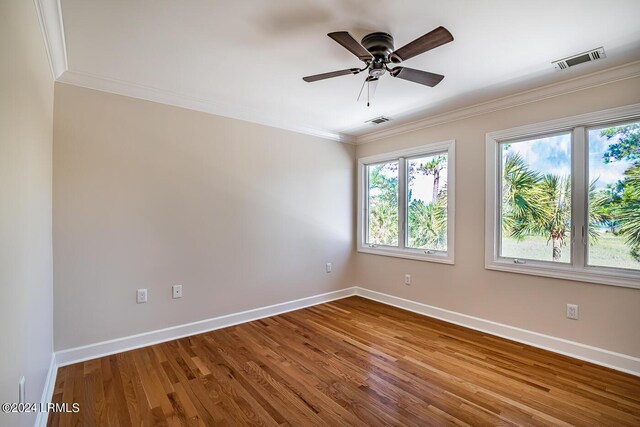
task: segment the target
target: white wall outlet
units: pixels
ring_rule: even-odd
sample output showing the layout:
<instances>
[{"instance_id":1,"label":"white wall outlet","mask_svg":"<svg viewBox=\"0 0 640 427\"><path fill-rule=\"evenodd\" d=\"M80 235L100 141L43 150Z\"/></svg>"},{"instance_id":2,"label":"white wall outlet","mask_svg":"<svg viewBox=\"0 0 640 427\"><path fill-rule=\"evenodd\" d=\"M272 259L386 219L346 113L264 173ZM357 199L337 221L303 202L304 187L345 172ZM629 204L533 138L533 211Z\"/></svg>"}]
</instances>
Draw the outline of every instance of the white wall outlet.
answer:
<instances>
[{"instance_id":1,"label":"white wall outlet","mask_svg":"<svg viewBox=\"0 0 640 427\"><path fill-rule=\"evenodd\" d=\"M407 285L411 285L411 275L409 274L405 274L404 284Z\"/></svg>"},{"instance_id":2,"label":"white wall outlet","mask_svg":"<svg viewBox=\"0 0 640 427\"><path fill-rule=\"evenodd\" d=\"M148 298L148 294L147 289L138 289L137 292L137 304L146 303Z\"/></svg>"},{"instance_id":3,"label":"white wall outlet","mask_svg":"<svg viewBox=\"0 0 640 427\"><path fill-rule=\"evenodd\" d=\"M19 381L19 390L18 403L23 404L21 403L25 403L25 383L26 381L24 376L22 376Z\"/></svg>"},{"instance_id":4,"label":"white wall outlet","mask_svg":"<svg viewBox=\"0 0 640 427\"><path fill-rule=\"evenodd\" d=\"M173 285L172 288L172 297L173 299L182 298L183 294L182 293L182 285Z\"/></svg>"},{"instance_id":5,"label":"white wall outlet","mask_svg":"<svg viewBox=\"0 0 640 427\"><path fill-rule=\"evenodd\" d=\"M326 263L326 273L331 273L332 271L332 263Z\"/></svg>"},{"instance_id":6,"label":"white wall outlet","mask_svg":"<svg viewBox=\"0 0 640 427\"><path fill-rule=\"evenodd\" d=\"M566 311L566 317L570 319L578 320L579 318L579 306L575 304L567 304Z\"/></svg>"}]
</instances>

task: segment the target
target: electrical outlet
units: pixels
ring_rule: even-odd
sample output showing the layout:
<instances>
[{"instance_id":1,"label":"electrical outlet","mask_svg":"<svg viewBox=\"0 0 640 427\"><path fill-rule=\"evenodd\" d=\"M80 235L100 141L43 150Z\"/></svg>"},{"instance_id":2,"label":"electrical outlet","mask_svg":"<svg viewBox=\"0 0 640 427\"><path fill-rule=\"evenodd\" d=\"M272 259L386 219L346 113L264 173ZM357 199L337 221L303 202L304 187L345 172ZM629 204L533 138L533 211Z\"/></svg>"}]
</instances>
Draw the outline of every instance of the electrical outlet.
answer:
<instances>
[{"instance_id":1,"label":"electrical outlet","mask_svg":"<svg viewBox=\"0 0 640 427\"><path fill-rule=\"evenodd\" d=\"M332 271L332 263L326 263L326 273L331 273Z\"/></svg>"},{"instance_id":2,"label":"electrical outlet","mask_svg":"<svg viewBox=\"0 0 640 427\"><path fill-rule=\"evenodd\" d=\"M172 288L172 295L173 299L182 298L183 294L182 293L182 285L173 285Z\"/></svg>"},{"instance_id":3,"label":"electrical outlet","mask_svg":"<svg viewBox=\"0 0 640 427\"><path fill-rule=\"evenodd\" d=\"M19 381L19 390L18 403L22 404L25 403L25 383L26 381L24 376L22 376Z\"/></svg>"},{"instance_id":4,"label":"electrical outlet","mask_svg":"<svg viewBox=\"0 0 640 427\"><path fill-rule=\"evenodd\" d=\"M567 304L566 311L566 317L570 319L577 320L579 319L579 306L575 304Z\"/></svg>"},{"instance_id":5,"label":"electrical outlet","mask_svg":"<svg viewBox=\"0 0 640 427\"><path fill-rule=\"evenodd\" d=\"M409 274L405 274L405 278L404 281L405 285L411 285L411 275Z\"/></svg>"},{"instance_id":6,"label":"electrical outlet","mask_svg":"<svg viewBox=\"0 0 640 427\"><path fill-rule=\"evenodd\" d=\"M148 298L148 294L147 289L138 289L137 292L137 304L146 303Z\"/></svg>"}]
</instances>

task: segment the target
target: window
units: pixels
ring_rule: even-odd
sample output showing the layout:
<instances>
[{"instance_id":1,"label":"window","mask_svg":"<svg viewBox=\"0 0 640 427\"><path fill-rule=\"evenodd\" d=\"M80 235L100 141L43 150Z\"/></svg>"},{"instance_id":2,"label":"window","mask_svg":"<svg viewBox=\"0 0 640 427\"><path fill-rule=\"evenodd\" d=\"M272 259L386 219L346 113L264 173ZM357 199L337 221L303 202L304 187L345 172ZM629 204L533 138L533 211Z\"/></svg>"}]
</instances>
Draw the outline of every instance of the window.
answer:
<instances>
[{"instance_id":1,"label":"window","mask_svg":"<svg viewBox=\"0 0 640 427\"><path fill-rule=\"evenodd\" d=\"M454 140L440 143L359 159L358 189L359 187L358 250L362 252L453 264L454 187Z\"/></svg>"},{"instance_id":2,"label":"window","mask_svg":"<svg viewBox=\"0 0 640 427\"><path fill-rule=\"evenodd\" d=\"M640 288L640 104L487 134L486 268Z\"/></svg>"},{"instance_id":3,"label":"window","mask_svg":"<svg viewBox=\"0 0 640 427\"><path fill-rule=\"evenodd\" d=\"M501 156L501 201L500 253L502 257L569 263L571 258L569 241L571 225L571 133L562 134L500 144Z\"/></svg>"},{"instance_id":4,"label":"window","mask_svg":"<svg viewBox=\"0 0 640 427\"><path fill-rule=\"evenodd\" d=\"M398 161L371 165L367 165L367 181L368 185L367 210L367 233L366 242L371 245L375 245L398 246Z\"/></svg>"},{"instance_id":5,"label":"window","mask_svg":"<svg viewBox=\"0 0 640 427\"><path fill-rule=\"evenodd\" d=\"M640 270L640 121L613 126L592 128L588 130L588 170L589 180L588 203L588 236L590 243L587 247L587 264L595 266Z\"/></svg>"}]
</instances>

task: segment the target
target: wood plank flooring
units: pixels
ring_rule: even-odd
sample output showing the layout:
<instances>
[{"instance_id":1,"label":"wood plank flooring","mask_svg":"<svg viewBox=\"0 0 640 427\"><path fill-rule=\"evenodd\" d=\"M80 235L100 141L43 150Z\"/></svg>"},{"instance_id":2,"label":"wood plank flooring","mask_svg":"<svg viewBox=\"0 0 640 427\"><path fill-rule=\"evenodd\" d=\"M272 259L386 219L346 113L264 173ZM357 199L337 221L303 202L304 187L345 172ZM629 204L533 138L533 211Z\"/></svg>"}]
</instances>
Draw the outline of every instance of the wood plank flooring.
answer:
<instances>
[{"instance_id":1,"label":"wood plank flooring","mask_svg":"<svg viewBox=\"0 0 640 427\"><path fill-rule=\"evenodd\" d=\"M343 426L348 425L605 425L640 426L640 378L387 306L357 296L236 326L60 368L54 391L54 403L80 403L80 413L50 413L49 426L110 426L313 425Z\"/></svg>"}]
</instances>

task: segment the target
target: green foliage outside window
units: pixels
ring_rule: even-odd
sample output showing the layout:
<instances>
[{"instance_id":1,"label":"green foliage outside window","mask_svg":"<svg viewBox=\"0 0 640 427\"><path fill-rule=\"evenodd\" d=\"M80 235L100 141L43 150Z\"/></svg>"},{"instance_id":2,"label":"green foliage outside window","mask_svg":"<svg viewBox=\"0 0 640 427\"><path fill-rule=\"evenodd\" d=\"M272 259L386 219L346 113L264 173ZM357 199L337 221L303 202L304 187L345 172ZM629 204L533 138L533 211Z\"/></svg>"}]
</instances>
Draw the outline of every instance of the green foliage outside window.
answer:
<instances>
[{"instance_id":1,"label":"green foliage outside window","mask_svg":"<svg viewBox=\"0 0 640 427\"><path fill-rule=\"evenodd\" d=\"M542 174L533 169L519 153L509 152L509 144L503 148L502 205L502 229L503 235L518 241L530 241L536 236L546 239L553 261L560 261L571 230L571 185L569 177L551 174ZM598 188L597 177L590 182L588 198L589 209L588 230L590 244L595 246L604 235L602 229L610 235L623 237L626 246L626 250L633 260L640 262L640 122L627 125L602 129L599 133L601 138L613 141L598 161L606 165L623 161L630 162L631 166L626 169L618 181L603 188ZM625 268L640 268L638 264L626 262ZM614 250L606 256L612 259L618 256ZM609 265L605 258L604 265Z\"/></svg>"}]
</instances>

